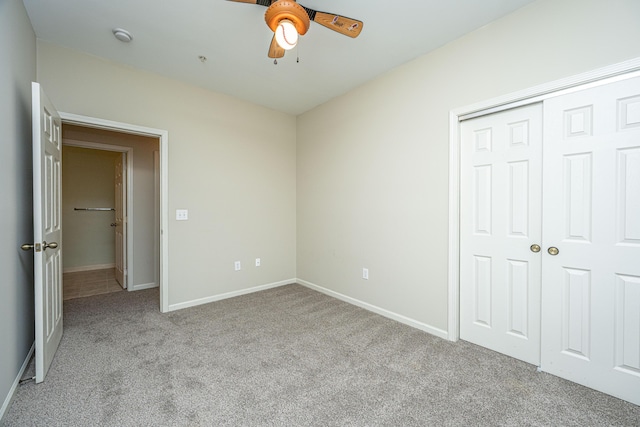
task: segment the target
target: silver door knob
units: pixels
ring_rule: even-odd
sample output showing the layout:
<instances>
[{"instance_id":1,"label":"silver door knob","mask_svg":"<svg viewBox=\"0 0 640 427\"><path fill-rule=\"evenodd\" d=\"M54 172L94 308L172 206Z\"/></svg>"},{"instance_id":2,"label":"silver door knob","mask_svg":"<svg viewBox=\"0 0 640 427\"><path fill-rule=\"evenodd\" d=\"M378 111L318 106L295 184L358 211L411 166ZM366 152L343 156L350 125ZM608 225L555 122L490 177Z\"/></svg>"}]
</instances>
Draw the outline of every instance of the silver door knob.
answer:
<instances>
[{"instance_id":1,"label":"silver door knob","mask_svg":"<svg viewBox=\"0 0 640 427\"><path fill-rule=\"evenodd\" d=\"M540 252L541 248L538 244L534 244L530 246L530 250L535 253L536 253Z\"/></svg>"},{"instance_id":2,"label":"silver door knob","mask_svg":"<svg viewBox=\"0 0 640 427\"><path fill-rule=\"evenodd\" d=\"M116 227L117 225L117 223L111 223L110 226L112 227Z\"/></svg>"},{"instance_id":3,"label":"silver door knob","mask_svg":"<svg viewBox=\"0 0 640 427\"><path fill-rule=\"evenodd\" d=\"M47 248L54 249L58 248L58 244L55 242L47 243L45 240L43 243L43 250L46 250Z\"/></svg>"},{"instance_id":4,"label":"silver door knob","mask_svg":"<svg viewBox=\"0 0 640 427\"><path fill-rule=\"evenodd\" d=\"M24 251L26 251L30 250L34 248L34 245L32 244L26 244L26 243L21 245L21 249Z\"/></svg>"},{"instance_id":5,"label":"silver door knob","mask_svg":"<svg viewBox=\"0 0 640 427\"><path fill-rule=\"evenodd\" d=\"M559 249L555 247L549 247L548 249L548 253L553 256L558 255L559 251Z\"/></svg>"}]
</instances>

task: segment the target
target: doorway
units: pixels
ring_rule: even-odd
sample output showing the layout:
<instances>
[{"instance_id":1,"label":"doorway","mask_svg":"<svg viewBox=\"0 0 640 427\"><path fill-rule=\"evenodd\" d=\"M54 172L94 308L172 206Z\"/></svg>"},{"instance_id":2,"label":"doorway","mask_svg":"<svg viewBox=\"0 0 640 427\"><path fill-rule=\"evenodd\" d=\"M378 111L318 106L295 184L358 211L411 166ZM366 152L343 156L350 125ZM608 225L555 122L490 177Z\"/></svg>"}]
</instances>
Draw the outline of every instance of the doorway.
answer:
<instances>
[{"instance_id":1,"label":"doorway","mask_svg":"<svg viewBox=\"0 0 640 427\"><path fill-rule=\"evenodd\" d=\"M125 187L128 188L126 199L127 211L129 218L125 249L126 255L127 290L132 291L155 287L159 287L160 293L159 307L161 312L168 312L168 269L167 230L168 156L168 131L67 113L60 112L65 132L65 144L73 144L73 141L89 141L88 149L114 149L108 146L116 145L122 153L128 146L130 151L126 165L128 179ZM142 161L136 157L139 151L144 151L145 155ZM143 202L151 208L139 208ZM145 183L149 188L138 188ZM94 135L87 139L87 133ZM116 140L126 140L119 144Z\"/></svg>"},{"instance_id":2,"label":"doorway","mask_svg":"<svg viewBox=\"0 0 640 427\"><path fill-rule=\"evenodd\" d=\"M158 254L155 222L158 206L155 196L159 178L154 172L156 154L159 148L159 138L91 127L63 123L63 145L69 154L69 168L63 157L63 172L71 182L74 177L76 182L69 184L69 188L84 187L86 206L71 206L63 190L63 231L71 236L81 233L82 239L66 240L64 246L69 254L81 254L85 258L102 256L103 261L83 262L89 266L78 269L89 272L87 277L94 283L86 288L96 288L96 292L113 290L116 283L130 291L159 287L154 267L160 263L153 256ZM75 256L71 259L65 255L65 271L79 263ZM102 192L107 194L100 195L98 180L104 180ZM74 216L74 221L64 221L67 216ZM107 206L88 206L101 202ZM82 160L81 164L75 158L80 156Z\"/></svg>"},{"instance_id":3,"label":"doorway","mask_svg":"<svg viewBox=\"0 0 640 427\"><path fill-rule=\"evenodd\" d=\"M113 145L101 145L99 149L93 146L91 142L84 140L80 141L64 138L66 131L63 124L62 169L62 192L63 266L63 300L121 291L127 288L126 262L127 246L127 204L128 160L132 152L132 148Z\"/></svg>"}]
</instances>

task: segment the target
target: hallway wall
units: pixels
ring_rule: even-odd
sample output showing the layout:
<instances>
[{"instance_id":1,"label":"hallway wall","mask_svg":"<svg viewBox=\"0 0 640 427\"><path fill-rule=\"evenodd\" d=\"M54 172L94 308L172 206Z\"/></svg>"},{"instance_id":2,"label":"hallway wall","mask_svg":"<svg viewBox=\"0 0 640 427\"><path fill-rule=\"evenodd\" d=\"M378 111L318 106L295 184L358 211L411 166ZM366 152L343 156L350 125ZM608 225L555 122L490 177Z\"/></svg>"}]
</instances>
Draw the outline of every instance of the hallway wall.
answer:
<instances>
[{"instance_id":1,"label":"hallway wall","mask_svg":"<svg viewBox=\"0 0 640 427\"><path fill-rule=\"evenodd\" d=\"M103 268L115 264L115 229L109 225L115 221L115 211L83 211L74 209L96 207L115 208L115 161L123 154L116 152L90 149L63 145L62 187L63 265L64 272Z\"/></svg>"}]
</instances>

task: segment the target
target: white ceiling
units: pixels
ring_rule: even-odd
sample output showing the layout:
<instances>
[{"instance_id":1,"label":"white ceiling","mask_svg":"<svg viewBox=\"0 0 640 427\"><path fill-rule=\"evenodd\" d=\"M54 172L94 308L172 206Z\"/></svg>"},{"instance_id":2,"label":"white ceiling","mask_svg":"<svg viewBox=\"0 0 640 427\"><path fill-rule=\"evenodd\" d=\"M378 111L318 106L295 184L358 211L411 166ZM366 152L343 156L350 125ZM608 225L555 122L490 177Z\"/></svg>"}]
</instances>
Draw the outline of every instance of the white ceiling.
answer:
<instances>
[{"instance_id":1,"label":"white ceiling","mask_svg":"<svg viewBox=\"0 0 640 427\"><path fill-rule=\"evenodd\" d=\"M272 35L264 20L265 6L221 0L23 0L38 38L97 56L200 86L288 113L299 114L327 101L399 65L409 61L519 8L534 0L409 0L384 2L377 0L305 0L300 3L315 10L334 13L364 21L362 33L354 40L312 22L307 34L301 38L297 50L289 51L276 65L266 56ZM117 41L111 31L117 26L128 30L135 38L128 44ZM208 59L204 64L197 58L204 54Z\"/></svg>"}]
</instances>

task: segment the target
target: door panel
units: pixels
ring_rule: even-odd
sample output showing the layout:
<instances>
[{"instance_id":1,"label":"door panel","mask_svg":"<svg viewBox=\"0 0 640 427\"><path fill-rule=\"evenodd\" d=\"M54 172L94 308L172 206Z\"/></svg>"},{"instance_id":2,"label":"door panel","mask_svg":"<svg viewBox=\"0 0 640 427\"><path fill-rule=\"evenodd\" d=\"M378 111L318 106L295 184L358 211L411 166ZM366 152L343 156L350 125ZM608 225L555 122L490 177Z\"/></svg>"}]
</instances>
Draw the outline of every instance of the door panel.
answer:
<instances>
[{"instance_id":1,"label":"door panel","mask_svg":"<svg viewBox=\"0 0 640 427\"><path fill-rule=\"evenodd\" d=\"M461 124L461 213L460 332L461 338L537 365L540 357L540 264L541 254L530 252L530 245L540 243L541 231L541 166L542 120L541 103L470 120Z\"/></svg>"},{"instance_id":2,"label":"door panel","mask_svg":"<svg viewBox=\"0 0 640 427\"><path fill-rule=\"evenodd\" d=\"M36 363L36 383L43 381L52 362L63 333L62 282L62 257L61 253L62 239L61 214L61 120L55 109L37 83L32 83L33 140L34 244L35 341Z\"/></svg>"},{"instance_id":3,"label":"door panel","mask_svg":"<svg viewBox=\"0 0 640 427\"><path fill-rule=\"evenodd\" d=\"M615 350L616 358L615 364L617 369L632 375L640 375L640 346L638 340L640 333L640 277L634 276L616 275L616 305L615 307L616 323L615 338L616 346Z\"/></svg>"},{"instance_id":4,"label":"door panel","mask_svg":"<svg viewBox=\"0 0 640 427\"><path fill-rule=\"evenodd\" d=\"M528 337L528 329L529 325L528 318L529 308L528 289L530 285L528 280L529 274L529 263L516 260L508 260L509 273L508 276L508 291L510 299L508 306L509 322L508 333L518 335L524 338Z\"/></svg>"},{"instance_id":5,"label":"door panel","mask_svg":"<svg viewBox=\"0 0 640 427\"><path fill-rule=\"evenodd\" d=\"M588 360L590 356L590 346L589 339L591 335L590 313L591 271L568 268L563 268L562 298L563 304L560 310L563 314L562 324L563 328L562 333L562 351L582 358Z\"/></svg>"},{"instance_id":6,"label":"door panel","mask_svg":"<svg viewBox=\"0 0 640 427\"><path fill-rule=\"evenodd\" d=\"M564 190L565 194L564 201L563 217L564 221L564 239L568 241L583 242L587 243L591 241L591 234L592 222L591 218L592 196L592 153L581 153L577 154L563 156L564 166L563 164L564 171L562 181L565 186Z\"/></svg>"},{"instance_id":7,"label":"door panel","mask_svg":"<svg viewBox=\"0 0 640 427\"><path fill-rule=\"evenodd\" d=\"M527 237L529 221L528 222L529 196L529 188L531 184L529 181L529 160L523 161L512 162L508 164L509 170L509 190L508 235L511 237Z\"/></svg>"},{"instance_id":8,"label":"door panel","mask_svg":"<svg viewBox=\"0 0 640 427\"><path fill-rule=\"evenodd\" d=\"M478 256L474 255L474 261L473 290L474 292L472 296L474 315L472 320L475 324L485 326L490 328L492 326L491 293L492 289L491 276L491 257Z\"/></svg>"},{"instance_id":9,"label":"door panel","mask_svg":"<svg viewBox=\"0 0 640 427\"><path fill-rule=\"evenodd\" d=\"M544 102L544 158L543 247L558 247L559 253L555 256L544 253L543 269L542 364L543 370L635 403L640 403L640 78L633 78L550 99Z\"/></svg>"},{"instance_id":10,"label":"door panel","mask_svg":"<svg viewBox=\"0 0 640 427\"><path fill-rule=\"evenodd\" d=\"M473 204L471 207L471 212L473 216L474 232L478 235L492 236L492 226L491 222L492 216L492 165L481 165L479 166L474 166L473 185Z\"/></svg>"},{"instance_id":11,"label":"door panel","mask_svg":"<svg viewBox=\"0 0 640 427\"><path fill-rule=\"evenodd\" d=\"M640 217L640 194L632 183L640 182L640 148L636 147L618 150L617 181L618 192L617 203L617 218L618 230L617 243L635 246L640 246L640 221L636 220Z\"/></svg>"}]
</instances>

